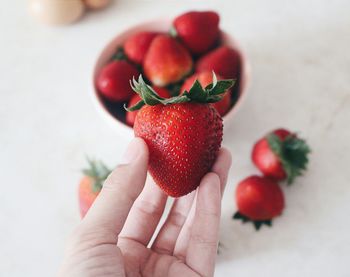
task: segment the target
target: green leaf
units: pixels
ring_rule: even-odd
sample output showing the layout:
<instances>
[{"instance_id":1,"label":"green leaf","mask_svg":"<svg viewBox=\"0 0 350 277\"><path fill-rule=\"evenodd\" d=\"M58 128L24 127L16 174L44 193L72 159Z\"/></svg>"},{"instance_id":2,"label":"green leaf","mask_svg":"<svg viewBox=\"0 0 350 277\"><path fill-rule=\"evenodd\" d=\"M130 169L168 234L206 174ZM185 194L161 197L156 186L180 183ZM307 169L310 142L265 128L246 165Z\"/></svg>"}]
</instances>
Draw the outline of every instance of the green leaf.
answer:
<instances>
[{"instance_id":1,"label":"green leaf","mask_svg":"<svg viewBox=\"0 0 350 277\"><path fill-rule=\"evenodd\" d=\"M177 96L167 99L161 100L160 102L164 105L179 103L189 102L190 100L187 95L179 95L181 96Z\"/></svg>"},{"instance_id":2,"label":"green leaf","mask_svg":"<svg viewBox=\"0 0 350 277\"><path fill-rule=\"evenodd\" d=\"M130 107L129 109L126 105L125 103L124 105L124 109L130 112L138 110L142 108L145 104L144 100L140 100L140 101L135 104L135 105Z\"/></svg>"},{"instance_id":3,"label":"green leaf","mask_svg":"<svg viewBox=\"0 0 350 277\"><path fill-rule=\"evenodd\" d=\"M233 80L222 80L218 81L217 85L210 89L209 92L210 95L217 95L225 93L226 91L234 85L235 81Z\"/></svg>"},{"instance_id":4,"label":"green leaf","mask_svg":"<svg viewBox=\"0 0 350 277\"><path fill-rule=\"evenodd\" d=\"M102 185L105 180L111 172L111 170L102 162L93 160L87 157L87 161L90 167L82 170L84 174L84 175L88 176L94 180L93 186L93 190L96 191L100 191L102 187Z\"/></svg>"},{"instance_id":5,"label":"green leaf","mask_svg":"<svg viewBox=\"0 0 350 277\"><path fill-rule=\"evenodd\" d=\"M127 57L124 51L123 47L118 47L114 55L112 56L111 61L120 60L127 60Z\"/></svg>"},{"instance_id":6,"label":"green leaf","mask_svg":"<svg viewBox=\"0 0 350 277\"><path fill-rule=\"evenodd\" d=\"M223 96L221 95L214 95L212 96L208 96L207 100L205 101L208 103L215 103L221 100Z\"/></svg>"},{"instance_id":7,"label":"green leaf","mask_svg":"<svg viewBox=\"0 0 350 277\"><path fill-rule=\"evenodd\" d=\"M203 103L213 103L217 102L221 100L223 95L222 94L234 84L234 80L229 80L217 81L215 74L213 72L213 84L209 85L204 90L203 88L198 80L195 81L189 91L185 91L182 95L175 96L171 98L165 99L161 97L156 93L152 87L146 84L141 75L139 77L137 81L134 77L130 83L133 90L141 97L142 101L140 101L134 106L128 109L124 104L124 108L129 111L134 111L139 109L146 104L151 106L159 104L167 105L172 104L188 102Z\"/></svg>"},{"instance_id":8,"label":"green leaf","mask_svg":"<svg viewBox=\"0 0 350 277\"><path fill-rule=\"evenodd\" d=\"M268 143L272 151L277 155L280 160L285 171L287 176L287 183L291 185L296 177L302 175L303 171L307 169L308 156L311 151L305 140L299 138L295 135L291 135L286 138L282 141L277 135L273 134L268 134L267 139Z\"/></svg>"},{"instance_id":9,"label":"green leaf","mask_svg":"<svg viewBox=\"0 0 350 277\"><path fill-rule=\"evenodd\" d=\"M260 226L266 225L270 227L272 226L272 221L271 219L267 220L252 220L248 217L244 215L237 211L233 216L232 218L236 220L240 220L244 223L248 222L252 222L254 226L257 231L262 227Z\"/></svg>"},{"instance_id":10,"label":"green leaf","mask_svg":"<svg viewBox=\"0 0 350 277\"><path fill-rule=\"evenodd\" d=\"M184 95L188 96L189 99L195 102L204 103L205 103L208 95L208 92L202 88L202 87L199 81L197 80L196 79L189 91L184 93Z\"/></svg>"}]
</instances>

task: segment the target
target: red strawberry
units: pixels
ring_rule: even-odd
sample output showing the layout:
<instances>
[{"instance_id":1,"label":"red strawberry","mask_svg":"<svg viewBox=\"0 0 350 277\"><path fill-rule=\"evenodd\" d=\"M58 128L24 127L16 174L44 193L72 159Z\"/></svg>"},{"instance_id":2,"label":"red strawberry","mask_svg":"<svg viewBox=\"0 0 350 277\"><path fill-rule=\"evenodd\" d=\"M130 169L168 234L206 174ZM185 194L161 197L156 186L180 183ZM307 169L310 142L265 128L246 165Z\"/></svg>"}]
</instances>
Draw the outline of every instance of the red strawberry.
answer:
<instances>
[{"instance_id":1,"label":"red strawberry","mask_svg":"<svg viewBox=\"0 0 350 277\"><path fill-rule=\"evenodd\" d=\"M98 76L96 81L96 85L100 93L110 101L126 101L130 99L134 94L130 86L129 80L135 76L139 75L137 68L133 65L124 60L119 60L117 61L113 61L105 66L101 71Z\"/></svg>"},{"instance_id":2,"label":"red strawberry","mask_svg":"<svg viewBox=\"0 0 350 277\"><path fill-rule=\"evenodd\" d=\"M134 124L136 116L138 112L139 111L127 111L126 114L126 121L128 125L132 127ZM163 98L167 98L171 97L171 96L168 90L164 88L157 87L153 87L157 94ZM131 99L129 102L128 107L129 108L137 104L141 99L141 97L137 94L135 94Z\"/></svg>"},{"instance_id":3,"label":"red strawberry","mask_svg":"<svg viewBox=\"0 0 350 277\"><path fill-rule=\"evenodd\" d=\"M174 31L188 49L194 54L199 55L204 53L211 49L217 41L220 33L219 28L219 16L216 12L210 11L206 11L200 12L192 11L184 14L178 17L174 20L173 25Z\"/></svg>"},{"instance_id":4,"label":"red strawberry","mask_svg":"<svg viewBox=\"0 0 350 277\"><path fill-rule=\"evenodd\" d=\"M166 35L158 35L152 42L146 55L143 62L144 71L147 77L154 85L162 87L180 80L192 70L193 62L189 52L175 39Z\"/></svg>"},{"instance_id":5,"label":"red strawberry","mask_svg":"<svg viewBox=\"0 0 350 277\"><path fill-rule=\"evenodd\" d=\"M134 90L141 94L142 101L128 110L135 110L141 108L137 115L134 126L135 136L143 138L148 145L150 154L149 171L156 183L170 196L179 197L187 194L197 188L201 179L211 168L215 160L221 144L223 132L222 119L216 110L208 103L220 100L222 94L234 84L232 80L220 81L204 91L197 81L190 90L182 95L167 99L164 99L157 95L151 87L146 85L140 75L138 82L133 80Z\"/></svg>"},{"instance_id":6,"label":"red strawberry","mask_svg":"<svg viewBox=\"0 0 350 277\"><path fill-rule=\"evenodd\" d=\"M104 181L111 172L102 162L97 162L88 160L90 167L91 168L83 170L84 176L81 180L79 186L78 194L79 198L80 213L82 218L83 218L91 206L98 195L102 188L102 185Z\"/></svg>"},{"instance_id":7,"label":"red strawberry","mask_svg":"<svg viewBox=\"0 0 350 277\"><path fill-rule=\"evenodd\" d=\"M256 229L260 228L262 224L271 225L271 219L281 214L284 207L284 198L283 193L278 184L268 178L254 175L245 179L239 183L236 189L236 200L238 211L233 218L243 220L243 222L252 221L254 224Z\"/></svg>"},{"instance_id":8,"label":"red strawberry","mask_svg":"<svg viewBox=\"0 0 350 277\"><path fill-rule=\"evenodd\" d=\"M284 129L277 129L261 139L254 145L252 153L252 161L260 170L265 176L268 176L277 180L283 180L287 178L289 184L293 182L294 178L302 174L302 171L306 169L308 161L308 154L310 153L310 149L306 142L290 132Z\"/></svg>"},{"instance_id":9,"label":"red strawberry","mask_svg":"<svg viewBox=\"0 0 350 277\"><path fill-rule=\"evenodd\" d=\"M215 73L220 75L224 78L238 78L240 67L240 59L239 55L237 51L227 46L222 46L218 48L201 57L198 61L196 65L196 72L210 71L214 71Z\"/></svg>"},{"instance_id":10,"label":"red strawberry","mask_svg":"<svg viewBox=\"0 0 350 277\"><path fill-rule=\"evenodd\" d=\"M139 32L130 37L125 41L124 46L124 51L127 56L129 59L137 64L142 64L142 63L150 45L152 41L152 40L159 34L155 32Z\"/></svg>"},{"instance_id":11,"label":"red strawberry","mask_svg":"<svg viewBox=\"0 0 350 277\"><path fill-rule=\"evenodd\" d=\"M197 79L203 87L205 87L213 82L213 73L210 71L205 71L200 73L196 73L190 77L186 79L181 89L181 94L185 91L189 91L193 84ZM213 104L213 105L222 117L223 116L224 116L230 108L231 104L231 90L227 90L224 95L221 101L214 103ZM221 76L217 75L216 76L218 80L222 80L223 79Z\"/></svg>"}]
</instances>

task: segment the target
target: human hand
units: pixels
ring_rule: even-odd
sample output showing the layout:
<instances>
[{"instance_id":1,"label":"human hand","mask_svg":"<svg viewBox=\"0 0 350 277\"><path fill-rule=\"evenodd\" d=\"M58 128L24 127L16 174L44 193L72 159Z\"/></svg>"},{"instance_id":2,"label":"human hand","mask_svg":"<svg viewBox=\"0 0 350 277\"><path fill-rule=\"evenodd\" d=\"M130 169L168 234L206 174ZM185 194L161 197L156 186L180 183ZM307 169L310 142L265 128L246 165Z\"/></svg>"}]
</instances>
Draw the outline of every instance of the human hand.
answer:
<instances>
[{"instance_id":1,"label":"human hand","mask_svg":"<svg viewBox=\"0 0 350 277\"><path fill-rule=\"evenodd\" d=\"M63 277L116 276L213 276L217 251L221 204L221 199L231 162L230 153L225 149L221 149L211 172L205 175L196 191L175 200L165 222L161 228L152 245L149 244L165 208L167 196L162 190L149 179L146 181L148 161L148 149L143 139L137 138L130 143L124 156L123 163L116 168L106 180L99 195L87 214L71 237L59 275Z\"/></svg>"}]
</instances>

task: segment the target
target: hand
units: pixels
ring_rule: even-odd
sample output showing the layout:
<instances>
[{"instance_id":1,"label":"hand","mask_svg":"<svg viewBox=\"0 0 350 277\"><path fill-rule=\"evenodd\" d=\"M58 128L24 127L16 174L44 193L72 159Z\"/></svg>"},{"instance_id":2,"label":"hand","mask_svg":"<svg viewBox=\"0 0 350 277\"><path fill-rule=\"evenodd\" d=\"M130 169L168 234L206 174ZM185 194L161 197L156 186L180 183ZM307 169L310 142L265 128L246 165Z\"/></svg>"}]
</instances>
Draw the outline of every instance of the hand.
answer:
<instances>
[{"instance_id":1,"label":"hand","mask_svg":"<svg viewBox=\"0 0 350 277\"><path fill-rule=\"evenodd\" d=\"M148 246L163 213L167 197L151 180L146 180L148 160L148 148L142 139L136 138L131 142L125 155L124 163L116 168L107 179L104 184L101 192L85 217L71 238L59 276L69 277L90 276L179 276L183 277L192 276L213 276L218 242L221 200L231 162L231 156L227 150L221 149L212 171L204 176L198 189L183 197L175 199L167 219L161 228L152 245Z\"/></svg>"}]
</instances>

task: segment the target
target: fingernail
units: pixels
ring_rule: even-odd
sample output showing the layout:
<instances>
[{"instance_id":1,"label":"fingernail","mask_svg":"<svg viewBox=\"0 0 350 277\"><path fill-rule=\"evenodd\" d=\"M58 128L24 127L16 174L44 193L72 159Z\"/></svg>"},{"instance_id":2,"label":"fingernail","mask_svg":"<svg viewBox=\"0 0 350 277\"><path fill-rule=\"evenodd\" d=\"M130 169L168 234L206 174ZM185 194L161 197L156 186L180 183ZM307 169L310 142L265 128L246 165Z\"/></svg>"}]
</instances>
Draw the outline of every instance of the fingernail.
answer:
<instances>
[{"instance_id":1,"label":"fingernail","mask_svg":"<svg viewBox=\"0 0 350 277\"><path fill-rule=\"evenodd\" d=\"M124 153L122 157L121 162L123 164L129 164L136 160L140 154L141 150L140 145L141 143L139 139L135 138L129 143L129 144L126 151Z\"/></svg>"}]
</instances>

